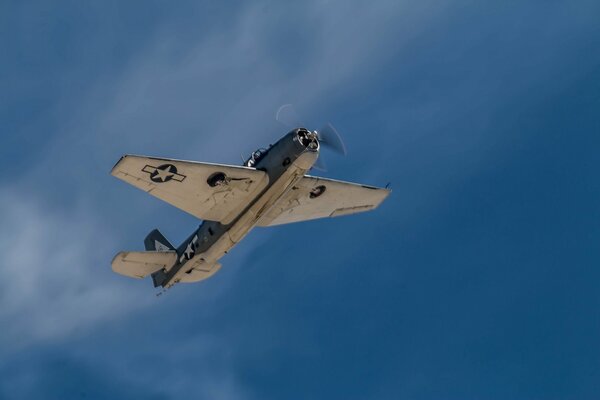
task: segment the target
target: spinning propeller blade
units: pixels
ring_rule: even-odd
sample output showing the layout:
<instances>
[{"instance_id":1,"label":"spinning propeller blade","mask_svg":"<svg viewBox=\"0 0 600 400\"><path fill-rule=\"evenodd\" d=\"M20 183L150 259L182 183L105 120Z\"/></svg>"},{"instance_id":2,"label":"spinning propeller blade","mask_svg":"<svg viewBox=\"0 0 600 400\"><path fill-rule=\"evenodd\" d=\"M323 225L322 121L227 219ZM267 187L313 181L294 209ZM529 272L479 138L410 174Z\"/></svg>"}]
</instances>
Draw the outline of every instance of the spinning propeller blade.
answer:
<instances>
[{"instance_id":1,"label":"spinning propeller blade","mask_svg":"<svg viewBox=\"0 0 600 400\"><path fill-rule=\"evenodd\" d=\"M321 155L319 155L319 156L315 162L312 167L312 169L318 170L323 172L327 172L327 167Z\"/></svg>"},{"instance_id":2,"label":"spinning propeller blade","mask_svg":"<svg viewBox=\"0 0 600 400\"><path fill-rule=\"evenodd\" d=\"M294 106L291 104L284 104L277 110L275 118L276 120L284 125L289 128L298 128L303 126L301 121L296 111Z\"/></svg>"},{"instance_id":3,"label":"spinning propeller blade","mask_svg":"<svg viewBox=\"0 0 600 400\"><path fill-rule=\"evenodd\" d=\"M337 131L331 123L327 123L321 130L317 131L317 136L320 143L328 147L333 151L345 156L347 153L345 145L341 137Z\"/></svg>"}]
</instances>

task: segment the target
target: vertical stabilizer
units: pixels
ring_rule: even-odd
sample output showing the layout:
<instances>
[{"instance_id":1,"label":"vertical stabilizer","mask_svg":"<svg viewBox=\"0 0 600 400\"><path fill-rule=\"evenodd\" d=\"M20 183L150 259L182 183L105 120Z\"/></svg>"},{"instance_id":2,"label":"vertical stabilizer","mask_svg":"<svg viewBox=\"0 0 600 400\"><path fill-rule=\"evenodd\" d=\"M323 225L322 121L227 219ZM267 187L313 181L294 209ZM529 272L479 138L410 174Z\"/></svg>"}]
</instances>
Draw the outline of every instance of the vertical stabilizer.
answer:
<instances>
[{"instance_id":1,"label":"vertical stabilizer","mask_svg":"<svg viewBox=\"0 0 600 400\"><path fill-rule=\"evenodd\" d=\"M148 251L157 251L162 252L175 250L172 244L163 236L157 228L147 235L144 241L145 249Z\"/></svg>"}]
</instances>

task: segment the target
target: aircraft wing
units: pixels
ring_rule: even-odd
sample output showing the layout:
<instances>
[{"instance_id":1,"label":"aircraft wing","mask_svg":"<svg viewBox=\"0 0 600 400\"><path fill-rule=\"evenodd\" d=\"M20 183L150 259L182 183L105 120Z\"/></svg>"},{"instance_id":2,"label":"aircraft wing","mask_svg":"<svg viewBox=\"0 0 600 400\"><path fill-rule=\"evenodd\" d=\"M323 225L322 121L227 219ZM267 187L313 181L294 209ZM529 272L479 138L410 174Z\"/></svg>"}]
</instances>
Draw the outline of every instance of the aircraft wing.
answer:
<instances>
[{"instance_id":1,"label":"aircraft wing","mask_svg":"<svg viewBox=\"0 0 600 400\"><path fill-rule=\"evenodd\" d=\"M253 168L245 167L186 161L129 155L124 155L113 168L111 174L116 177L172 205L201 219L216 221L226 224L231 222L268 184L268 177L266 173Z\"/></svg>"},{"instance_id":2,"label":"aircraft wing","mask_svg":"<svg viewBox=\"0 0 600 400\"><path fill-rule=\"evenodd\" d=\"M271 226L320 218L347 215L374 209L389 195L390 190L381 188L306 175L290 190L279 199L275 204L259 221L259 226Z\"/></svg>"}]
</instances>

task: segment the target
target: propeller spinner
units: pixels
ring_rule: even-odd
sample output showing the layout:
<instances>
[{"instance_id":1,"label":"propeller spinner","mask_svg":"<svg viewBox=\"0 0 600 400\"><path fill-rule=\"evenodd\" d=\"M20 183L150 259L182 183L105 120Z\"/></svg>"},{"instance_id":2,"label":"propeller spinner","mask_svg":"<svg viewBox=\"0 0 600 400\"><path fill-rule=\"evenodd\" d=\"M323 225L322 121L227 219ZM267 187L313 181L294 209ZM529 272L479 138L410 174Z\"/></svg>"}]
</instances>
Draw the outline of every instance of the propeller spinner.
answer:
<instances>
[{"instance_id":1,"label":"propeller spinner","mask_svg":"<svg viewBox=\"0 0 600 400\"><path fill-rule=\"evenodd\" d=\"M342 155L345 156L347 153L346 147L340 135L330 122L319 130L309 131L319 142L323 147ZM304 126L295 109L292 104L285 104L280 107L277 112L275 118L276 120L289 128L295 128ZM320 155L313 168L324 171L327 170L324 162Z\"/></svg>"}]
</instances>

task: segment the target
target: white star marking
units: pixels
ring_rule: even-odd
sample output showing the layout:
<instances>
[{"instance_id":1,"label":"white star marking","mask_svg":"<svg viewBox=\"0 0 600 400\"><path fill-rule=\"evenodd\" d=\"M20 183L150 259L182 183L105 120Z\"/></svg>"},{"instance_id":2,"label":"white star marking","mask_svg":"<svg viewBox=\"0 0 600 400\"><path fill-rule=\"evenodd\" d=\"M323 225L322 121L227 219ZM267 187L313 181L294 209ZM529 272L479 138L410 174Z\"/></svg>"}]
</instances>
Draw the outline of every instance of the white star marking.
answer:
<instances>
[{"instance_id":1,"label":"white star marking","mask_svg":"<svg viewBox=\"0 0 600 400\"><path fill-rule=\"evenodd\" d=\"M184 253L187 259L191 259L195 252L193 248L193 244L192 242L188 243L188 244Z\"/></svg>"},{"instance_id":2,"label":"white star marking","mask_svg":"<svg viewBox=\"0 0 600 400\"><path fill-rule=\"evenodd\" d=\"M163 182L164 182L169 178L173 177L174 175L175 174L170 171L170 168L165 169L165 170L156 168L158 169L154 170L156 171L156 175L154 177L155 179L159 179Z\"/></svg>"}]
</instances>

